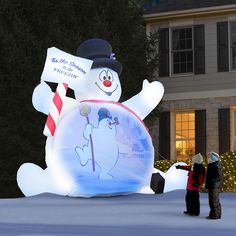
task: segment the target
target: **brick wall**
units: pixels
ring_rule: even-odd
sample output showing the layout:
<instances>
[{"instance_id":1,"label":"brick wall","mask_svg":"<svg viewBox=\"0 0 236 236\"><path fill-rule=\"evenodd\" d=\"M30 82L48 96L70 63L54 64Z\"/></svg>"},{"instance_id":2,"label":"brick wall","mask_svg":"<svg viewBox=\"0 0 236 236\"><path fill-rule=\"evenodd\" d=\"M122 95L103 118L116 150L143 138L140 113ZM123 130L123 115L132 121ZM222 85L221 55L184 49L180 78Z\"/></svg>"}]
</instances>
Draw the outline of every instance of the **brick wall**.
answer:
<instances>
[{"instance_id":1,"label":"brick wall","mask_svg":"<svg viewBox=\"0 0 236 236\"><path fill-rule=\"evenodd\" d=\"M221 108L225 108L236 107L236 97L226 97L222 98L214 98L194 99L170 101L164 101L161 103L161 107L163 111L168 111L172 112L184 110L206 110L207 128L207 152L213 150L217 152L219 151L218 138L218 109ZM159 129L159 125L157 121L156 123L151 130L151 134L155 134L155 136L153 137L158 137ZM154 138L153 143L156 150L158 151L158 138Z\"/></svg>"}]
</instances>

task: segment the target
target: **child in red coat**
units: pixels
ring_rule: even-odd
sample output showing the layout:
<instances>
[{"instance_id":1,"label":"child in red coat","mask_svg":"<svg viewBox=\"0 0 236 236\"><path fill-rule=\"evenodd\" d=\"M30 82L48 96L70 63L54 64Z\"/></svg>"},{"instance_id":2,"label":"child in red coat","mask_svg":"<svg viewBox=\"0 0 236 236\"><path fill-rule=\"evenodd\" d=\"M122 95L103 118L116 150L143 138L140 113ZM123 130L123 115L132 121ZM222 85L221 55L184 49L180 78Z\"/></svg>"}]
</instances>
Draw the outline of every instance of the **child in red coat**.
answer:
<instances>
[{"instance_id":1,"label":"child in red coat","mask_svg":"<svg viewBox=\"0 0 236 236\"><path fill-rule=\"evenodd\" d=\"M204 183L205 173L205 169L202 163L203 162L203 158L201 154L200 153L192 157L193 166L184 166L178 165L177 164L176 169L180 169L188 171L189 173L188 172L187 190L185 199L186 203L186 211L183 213L192 216L199 216L200 212L200 205L199 194L201 185Z\"/></svg>"}]
</instances>

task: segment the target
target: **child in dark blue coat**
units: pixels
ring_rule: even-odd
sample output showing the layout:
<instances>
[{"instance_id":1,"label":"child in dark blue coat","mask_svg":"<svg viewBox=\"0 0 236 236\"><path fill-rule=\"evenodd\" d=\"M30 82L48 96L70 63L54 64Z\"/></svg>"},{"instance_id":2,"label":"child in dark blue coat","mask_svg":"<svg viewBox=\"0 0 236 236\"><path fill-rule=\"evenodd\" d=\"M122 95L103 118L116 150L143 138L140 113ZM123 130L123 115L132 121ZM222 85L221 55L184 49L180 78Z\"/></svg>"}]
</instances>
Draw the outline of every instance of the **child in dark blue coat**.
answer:
<instances>
[{"instance_id":1,"label":"child in dark blue coat","mask_svg":"<svg viewBox=\"0 0 236 236\"><path fill-rule=\"evenodd\" d=\"M220 189L222 182L222 174L221 167L218 154L214 152L210 152L208 155L208 162L206 178L205 187L208 191L209 204L210 208L209 216L205 217L208 219L220 219L221 217L221 206L219 198Z\"/></svg>"}]
</instances>

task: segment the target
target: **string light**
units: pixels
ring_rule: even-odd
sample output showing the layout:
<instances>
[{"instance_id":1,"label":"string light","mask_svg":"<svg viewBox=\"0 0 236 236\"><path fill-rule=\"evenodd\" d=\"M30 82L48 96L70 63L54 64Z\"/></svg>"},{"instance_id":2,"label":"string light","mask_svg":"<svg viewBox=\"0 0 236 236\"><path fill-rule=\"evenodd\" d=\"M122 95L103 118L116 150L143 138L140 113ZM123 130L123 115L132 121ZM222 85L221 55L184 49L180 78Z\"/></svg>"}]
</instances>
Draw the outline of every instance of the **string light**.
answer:
<instances>
[{"instance_id":1,"label":"string light","mask_svg":"<svg viewBox=\"0 0 236 236\"><path fill-rule=\"evenodd\" d=\"M222 169L223 179L223 183L221 189L222 192L236 192L236 151L234 152L228 152L224 154L221 155L220 158ZM179 161L169 160L157 160L159 161L155 161L154 165L155 167L163 172L165 172L175 163ZM206 169L207 167L207 159L205 156L203 163ZM188 165L192 164L190 160L187 160L184 162ZM201 191L205 192L206 191L204 185L203 186L201 190Z\"/></svg>"}]
</instances>

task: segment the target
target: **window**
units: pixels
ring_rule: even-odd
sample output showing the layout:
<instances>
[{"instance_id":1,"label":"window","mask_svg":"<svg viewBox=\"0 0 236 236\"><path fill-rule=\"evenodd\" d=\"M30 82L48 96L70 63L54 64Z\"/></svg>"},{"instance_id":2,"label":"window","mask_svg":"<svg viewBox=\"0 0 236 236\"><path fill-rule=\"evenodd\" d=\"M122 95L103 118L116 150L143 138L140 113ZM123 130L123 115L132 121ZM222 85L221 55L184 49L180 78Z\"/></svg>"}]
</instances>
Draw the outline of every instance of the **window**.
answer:
<instances>
[{"instance_id":1,"label":"window","mask_svg":"<svg viewBox=\"0 0 236 236\"><path fill-rule=\"evenodd\" d=\"M230 25L230 47L231 63L231 70L236 70L236 22L231 22Z\"/></svg>"},{"instance_id":2,"label":"window","mask_svg":"<svg viewBox=\"0 0 236 236\"><path fill-rule=\"evenodd\" d=\"M195 154L195 113L193 112L181 112L175 114L175 133L176 159L179 160L183 160L183 161L191 157Z\"/></svg>"},{"instance_id":3,"label":"window","mask_svg":"<svg viewBox=\"0 0 236 236\"><path fill-rule=\"evenodd\" d=\"M180 75L185 73L204 74L205 72L205 32L204 25L193 25L193 26L174 28L161 28L159 34L160 34L159 41L159 77L168 77L172 75Z\"/></svg>"},{"instance_id":4,"label":"window","mask_svg":"<svg viewBox=\"0 0 236 236\"><path fill-rule=\"evenodd\" d=\"M172 32L172 61L173 69L172 67L173 74L186 73L192 73L193 71L193 43L192 32L192 28L182 28L180 29L173 29Z\"/></svg>"},{"instance_id":5,"label":"window","mask_svg":"<svg viewBox=\"0 0 236 236\"><path fill-rule=\"evenodd\" d=\"M218 72L226 72L232 70L236 70L236 22L230 22L224 21L226 22L218 22L217 25L217 47L218 53L217 51L218 57L217 56L218 65Z\"/></svg>"}]
</instances>

